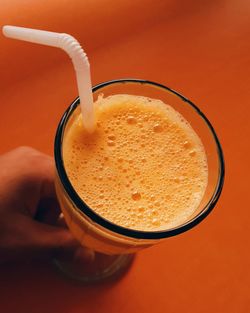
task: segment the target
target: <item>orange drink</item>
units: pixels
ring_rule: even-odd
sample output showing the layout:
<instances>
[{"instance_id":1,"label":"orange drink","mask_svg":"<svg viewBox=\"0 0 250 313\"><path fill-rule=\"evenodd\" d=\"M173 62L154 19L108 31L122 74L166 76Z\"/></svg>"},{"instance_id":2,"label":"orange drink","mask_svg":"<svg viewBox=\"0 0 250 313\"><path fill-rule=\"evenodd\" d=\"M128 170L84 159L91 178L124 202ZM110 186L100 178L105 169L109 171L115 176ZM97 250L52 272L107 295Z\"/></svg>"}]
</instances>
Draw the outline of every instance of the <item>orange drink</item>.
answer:
<instances>
[{"instance_id":1,"label":"orange drink","mask_svg":"<svg viewBox=\"0 0 250 313\"><path fill-rule=\"evenodd\" d=\"M167 88L150 82L131 80L110 82L94 89L96 120L96 130L90 134L82 126L82 117L76 100L63 118L56 137L55 154L58 173L56 183L58 196L65 219L71 231L81 244L100 253L112 255L126 256L151 245L166 237L175 235L192 227L205 217L215 204L221 191L224 171L222 152L217 138L210 124L191 102Z\"/></svg>"}]
</instances>

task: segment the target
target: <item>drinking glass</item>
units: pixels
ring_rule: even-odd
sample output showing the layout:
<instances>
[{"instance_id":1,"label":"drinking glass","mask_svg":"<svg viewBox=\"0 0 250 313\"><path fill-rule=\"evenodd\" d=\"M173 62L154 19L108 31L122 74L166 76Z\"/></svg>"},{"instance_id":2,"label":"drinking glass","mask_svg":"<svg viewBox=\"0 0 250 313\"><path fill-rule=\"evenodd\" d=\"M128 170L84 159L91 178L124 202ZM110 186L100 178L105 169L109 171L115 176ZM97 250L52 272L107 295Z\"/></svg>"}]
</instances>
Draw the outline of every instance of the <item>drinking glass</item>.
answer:
<instances>
[{"instance_id":1,"label":"drinking glass","mask_svg":"<svg viewBox=\"0 0 250 313\"><path fill-rule=\"evenodd\" d=\"M64 114L60 122L56 133L54 151L56 170L56 191L65 220L71 232L81 245L95 251L95 257L93 261L87 264L72 262L64 262L60 260L54 260L57 266L70 277L86 282L98 281L103 279L117 277L123 273L130 265L136 252L160 242L169 237L177 235L190 229L198 224L211 212L219 198L222 190L224 178L224 162L222 149L217 136L210 122L197 106L183 96L171 89L160 84L144 80L134 79L120 79L105 82L93 87L93 95L94 101L103 93L105 97L116 94L132 94L161 100L165 103L170 105L188 121L200 138L204 146L207 158L208 168L208 183L203 197L197 209L185 222L175 227L157 231L145 231L122 227L111 222L98 214L81 199L70 182L64 163L63 151L64 147L64 138L75 119L80 114L79 98L75 99Z\"/></svg>"}]
</instances>

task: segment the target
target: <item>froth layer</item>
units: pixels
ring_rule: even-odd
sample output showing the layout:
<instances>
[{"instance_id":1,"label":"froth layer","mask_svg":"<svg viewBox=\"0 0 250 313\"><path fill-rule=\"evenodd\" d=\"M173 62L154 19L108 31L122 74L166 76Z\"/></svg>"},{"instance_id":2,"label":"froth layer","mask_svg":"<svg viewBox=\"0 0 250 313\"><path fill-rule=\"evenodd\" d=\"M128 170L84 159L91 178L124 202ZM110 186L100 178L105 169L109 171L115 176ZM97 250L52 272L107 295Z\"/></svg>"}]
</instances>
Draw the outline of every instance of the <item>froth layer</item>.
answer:
<instances>
[{"instance_id":1,"label":"froth layer","mask_svg":"<svg viewBox=\"0 0 250 313\"><path fill-rule=\"evenodd\" d=\"M66 171L74 188L88 206L105 218L118 225L138 230L151 231L167 229L182 223L197 209L204 193L207 183L207 167L206 156L201 141L194 131L184 118L170 106L158 100L130 95L116 95L105 98L100 96L95 104L97 115L97 129L91 136L83 129L81 115L77 116L65 135L63 147L63 154Z\"/></svg>"}]
</instances>

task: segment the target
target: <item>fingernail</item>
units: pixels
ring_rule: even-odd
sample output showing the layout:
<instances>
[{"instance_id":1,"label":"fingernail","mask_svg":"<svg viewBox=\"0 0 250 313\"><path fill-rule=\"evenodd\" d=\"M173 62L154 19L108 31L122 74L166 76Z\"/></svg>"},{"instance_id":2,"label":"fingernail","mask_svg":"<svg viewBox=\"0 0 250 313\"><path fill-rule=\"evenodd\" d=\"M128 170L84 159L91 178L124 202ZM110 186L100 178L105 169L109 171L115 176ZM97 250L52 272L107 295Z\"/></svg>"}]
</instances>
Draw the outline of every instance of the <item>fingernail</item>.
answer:
<instances>
[{"instance_id":1,"label":"fingernail","mask_svg":"<svg viewBox=\"0 0 250 313\"><path fill-rule=\"evenodd\" d=\"M94 261L95 257L95 252L93 250L86 248L80 247L75 251L74 256L74 260L77 262L86 262L90 263Z\"/></svg>"}]
</instances>

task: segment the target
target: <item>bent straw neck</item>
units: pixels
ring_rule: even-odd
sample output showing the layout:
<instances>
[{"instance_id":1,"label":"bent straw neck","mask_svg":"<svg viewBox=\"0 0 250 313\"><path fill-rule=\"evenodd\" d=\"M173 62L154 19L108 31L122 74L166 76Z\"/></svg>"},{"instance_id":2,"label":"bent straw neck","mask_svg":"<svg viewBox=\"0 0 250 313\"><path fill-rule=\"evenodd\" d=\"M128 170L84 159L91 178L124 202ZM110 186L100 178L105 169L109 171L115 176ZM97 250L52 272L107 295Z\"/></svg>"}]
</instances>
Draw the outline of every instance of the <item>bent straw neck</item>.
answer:
<instances>
[{"instance_id":1,"label":"bent straw neck","mask_svg":"<svg viewBox=\"0 0 250 313\"><path fill-rule=\"evenodd\" d=\"M78 89L83 120L83 124L88 132L92 132L95 128L95 121L92 91L91 78L90 71L90 67L87 56L78 41L72 36L68 34L45 31L20 27L12 26L3 26L3 34L7 37L39 44L61 48L68 54L72 61L74 68L76 72L76 77Z\"/></svg>"}]
</instances>

